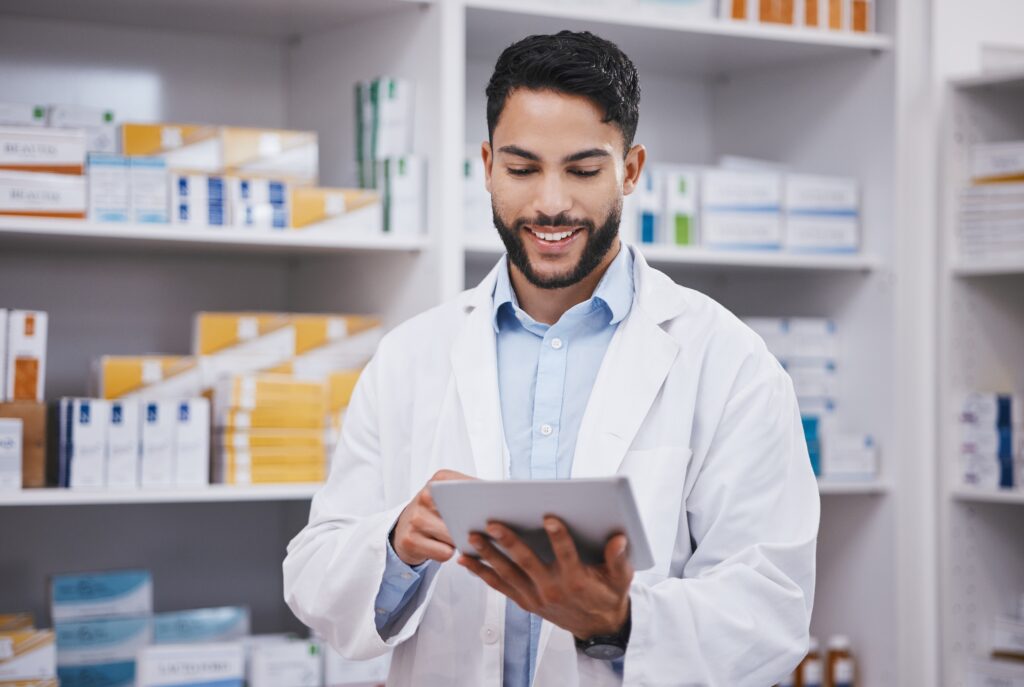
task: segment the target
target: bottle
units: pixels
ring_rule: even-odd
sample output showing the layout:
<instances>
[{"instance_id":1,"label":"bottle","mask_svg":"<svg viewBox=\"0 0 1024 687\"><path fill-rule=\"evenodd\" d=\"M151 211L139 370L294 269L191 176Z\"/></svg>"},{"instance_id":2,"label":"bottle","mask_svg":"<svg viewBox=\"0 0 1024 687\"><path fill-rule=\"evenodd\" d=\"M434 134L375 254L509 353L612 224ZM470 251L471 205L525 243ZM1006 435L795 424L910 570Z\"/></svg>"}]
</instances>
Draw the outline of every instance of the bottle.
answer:
<instances>
[{"instance_id":1,"label":"bottle","mask_svg":"<svg viewBox=\"0 0 1024 687\"><path fill-rule=\"evenodd\" d=\"M851 644L848 637L841 635L837 635L829 638L826 665L826 687L855 687L855 662L851 653Z\"/></svg>"},{"instance_id":2,"label":"bottle","mask_svg":"<svg viewBox=\"0 0 1024 687\"><path fill-rule=\"evenodd\" d=\"M823 667L820 652L820 645L818 640L814 637L810 637L809 641L808 654L800 664L797 669L796 674L796 687L823 687Z\"/></svg>"}]
</instances>

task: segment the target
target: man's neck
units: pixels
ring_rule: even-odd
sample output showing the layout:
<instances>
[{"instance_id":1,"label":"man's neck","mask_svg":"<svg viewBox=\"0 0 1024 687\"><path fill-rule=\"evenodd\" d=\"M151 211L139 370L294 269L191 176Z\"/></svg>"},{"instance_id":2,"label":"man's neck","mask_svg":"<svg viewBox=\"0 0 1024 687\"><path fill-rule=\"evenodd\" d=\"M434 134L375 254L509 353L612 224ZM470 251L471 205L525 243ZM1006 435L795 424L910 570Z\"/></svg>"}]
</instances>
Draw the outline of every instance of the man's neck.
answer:
<instances>
[{"instance_id":1,"label":"man's neck","mask_svg":"<svg viewBox=\"0 0 1024 687\"><path fill-rule=\"evenodd\" d=\"M565 288L555 289L540 288L529 282L519 269L510 263L509 273L512 285L521 308L538 322L550 325L555 324L565 312L574 306L591 298L602 278L621 249L621 243L617 237L614 244L600 264L582 280Z\"/></svg>"}]
</instances>

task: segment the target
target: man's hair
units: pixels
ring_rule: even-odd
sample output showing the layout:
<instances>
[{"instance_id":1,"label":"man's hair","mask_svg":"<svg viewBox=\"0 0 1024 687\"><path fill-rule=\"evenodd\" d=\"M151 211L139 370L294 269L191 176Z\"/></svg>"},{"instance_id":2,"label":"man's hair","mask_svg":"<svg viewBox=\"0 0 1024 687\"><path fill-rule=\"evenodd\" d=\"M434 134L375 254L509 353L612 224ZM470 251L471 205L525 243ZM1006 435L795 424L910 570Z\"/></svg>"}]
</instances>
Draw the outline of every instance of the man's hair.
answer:
<instances>
[{"instance_id":1,"label":"man's hair","mask_svg":"<svg viewBox=\"0 0 1024 687\"><path fill-rule=\"evenodd\" d=\"M636 69L632 62L616 45L589 32L562 31L553 35L533 35L514 43L504 50L498 60L486 90L489 139L493 142L493 134L508 97L515 89L548 90L587 97L604 111L604 122L614 122L622 132L625 153L632 147L639 115L640 86Z\"/></svg>"}]
</instances>

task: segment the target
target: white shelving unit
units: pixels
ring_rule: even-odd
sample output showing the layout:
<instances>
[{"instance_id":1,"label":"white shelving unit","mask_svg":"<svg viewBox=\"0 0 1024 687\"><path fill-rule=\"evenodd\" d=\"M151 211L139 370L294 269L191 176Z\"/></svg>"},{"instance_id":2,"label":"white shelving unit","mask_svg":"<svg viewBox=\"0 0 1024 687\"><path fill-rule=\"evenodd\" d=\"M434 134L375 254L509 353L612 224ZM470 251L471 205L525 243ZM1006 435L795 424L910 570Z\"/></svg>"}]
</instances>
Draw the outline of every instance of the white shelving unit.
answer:
<instances>
[{"instance_id":1,"label":"white shelving unit","mask_svg":"<svg viewBox=\"0 0 1024 687\"><path fill-rule=\"evenodd\" d=\"M1024 139L1024 71L955 79L949 84L947 114L942 133L943 162L939 297L940 339L938 428L941 485L940 520L943 668L944 684L956 687L967 686L967 662L990 652L988 629L997 615L1013 615L1019 595L1024 592L1024 507L1024 490L982 490L964 485L960 477L958 414L965 394L973 391L1020 392L1024 385L1024 262L997 257L991 261L967 260L958 252L958 193L969 184L968 155L971 144Z\"/></svg>"},{"instance_id":2,"label":"white shelving unit","mask_svg":"<svg viewBox=\"0 0 1024 687\"><path fill-rule=\"evenodd\" d=\"M651 261L679 282L710 294L739 315L828 316L839 322L846 361L840 393L847 425L873 433L882 448L883 474L876 484L824 484L814 633L852 635L866 687L913 683L922 670L913 638L923 635L917 611L930 601L919 582L933 567L915 551L913 465L933 462L911 453L913 408L890 390L904 380L922 334L903 329L914 309L903 278L918 258L902 250L902 189L915 172L901 168L901 135L912 125L907 100L919 75L907 58L926 40L920 0L878 4L879 35L858 35L693 19L666 6L548 3L531 0L228 0L222 1L10 0L0 12L0 78L11 101L71 102L112 107L122 120L177 120L314 129L321 138L321 180L329 185L354 183L353 81L384 73L417 82L416 149L429 159L428 234L421 238L342 236L258 236L35 220L0 220L0 304L50 311L48 397L84 393L91 360L102 354L188 351L192 312L219 309L379 312L390 326L475 284L502 252L487 230L474 238L463 233L462 159L465 143L486 139L484 87L501 48L531 33L586 28L618 43L640 68L643 91L639 135L653 161L711 164L723 153L773 159L809 172L855 176L863 181L863 254L849 256L731 253L644 247ZM0 498L5 559L18 562L0 590L0 609L25 607L46 619L44 577L59 570L130 566L154 569L158 610L236 603L251 605L255 631L296 630L297 624L280 600L280 565L286 543L305 523L312 486L121 495L33 493Z\"/></svg>"}]
</instances>

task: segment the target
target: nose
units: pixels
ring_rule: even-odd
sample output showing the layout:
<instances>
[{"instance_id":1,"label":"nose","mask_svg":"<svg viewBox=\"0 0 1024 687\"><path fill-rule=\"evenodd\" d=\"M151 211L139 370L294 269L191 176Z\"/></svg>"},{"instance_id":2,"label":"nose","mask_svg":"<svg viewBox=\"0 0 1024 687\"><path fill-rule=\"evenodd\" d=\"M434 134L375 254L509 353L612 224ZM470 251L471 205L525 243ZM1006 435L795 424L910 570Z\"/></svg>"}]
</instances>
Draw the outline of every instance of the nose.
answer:
<instances>
[{"instance_id":1,"label":"nose","mask_svg":"<svg viewBox=\"0 0 1024 687\"><path fill-rule=\"evenodd\" d=\"M573 202L564 182L558 174L546 174L543 179L534 206L536 212L550 217L554 217L571 209Z\"/></svg>"}]
</instances>

